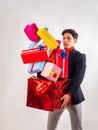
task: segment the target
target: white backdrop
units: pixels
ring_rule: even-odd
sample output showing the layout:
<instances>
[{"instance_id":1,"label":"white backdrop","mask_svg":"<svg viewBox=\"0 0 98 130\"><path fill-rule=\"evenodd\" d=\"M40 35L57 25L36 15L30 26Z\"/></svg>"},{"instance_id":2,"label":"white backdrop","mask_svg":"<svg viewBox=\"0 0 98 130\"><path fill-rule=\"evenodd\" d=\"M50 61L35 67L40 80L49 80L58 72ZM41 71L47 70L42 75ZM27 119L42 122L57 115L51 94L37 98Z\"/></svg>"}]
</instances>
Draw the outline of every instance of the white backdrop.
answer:
<instances>
[{"instance_id":1,"label":"white backdrop","mask_svg":"<svg viewBox=\"0 0 98 130\"><path fill-rule=\"evenodd\" d=\"M98 118L98 105L97 101L98 95L98 54L98 35L97 37L98 31L98 0L4 0L0 2L0 130L46 130L47 116L48 112L30 108L26 107L26 90L27 78L30 76L27 72L27 65L23 65L20 55L21 49L26 49L31 42L28 39L24 33L23 30L26 24L34 22L40 27L47 26L52 35L57 39L61 39L61 33L63 29L68 28L72 28L76 30L79 34L79 40L75 48L87 54L87 67L86 74L84 80L82 84L82 88L86 98L86 100L83 104L83 124L84 130L97 130ZM58 125L58 130L70 130L70 123L69 116L67 111L65 111L61 118L61 119Z\"/></svg>"}]
</instances>

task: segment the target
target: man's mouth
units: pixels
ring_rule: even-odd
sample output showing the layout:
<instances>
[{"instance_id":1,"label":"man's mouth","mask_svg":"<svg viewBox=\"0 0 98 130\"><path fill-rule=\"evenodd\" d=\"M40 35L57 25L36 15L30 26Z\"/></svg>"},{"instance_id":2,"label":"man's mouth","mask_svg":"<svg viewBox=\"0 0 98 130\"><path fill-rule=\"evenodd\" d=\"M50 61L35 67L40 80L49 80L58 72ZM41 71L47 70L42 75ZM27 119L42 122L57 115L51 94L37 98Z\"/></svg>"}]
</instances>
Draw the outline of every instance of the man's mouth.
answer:
<instances>
[{"instance_id":1,"label":"man's mouth","mask_svg":"<svg viewBox=\"0 0 98 130\"><path fill-rule=\"evenodd\" d=\"M68 46L68 44L64 44L64 46Z\"/></svg>"}]
</instances>

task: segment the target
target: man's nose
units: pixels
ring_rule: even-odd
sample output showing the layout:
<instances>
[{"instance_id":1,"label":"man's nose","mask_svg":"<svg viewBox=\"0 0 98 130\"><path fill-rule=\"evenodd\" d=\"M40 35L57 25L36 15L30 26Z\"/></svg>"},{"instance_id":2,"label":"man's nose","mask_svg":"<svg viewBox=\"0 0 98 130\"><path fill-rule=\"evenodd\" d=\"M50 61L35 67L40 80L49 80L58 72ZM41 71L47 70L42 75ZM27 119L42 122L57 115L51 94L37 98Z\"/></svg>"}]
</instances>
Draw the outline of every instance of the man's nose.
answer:
<instances>
[{"instance_id":1,"label":"man's nose","mask_svg":"<svg viewBox=\"0 0 98 130\"><path fill-rule=\"evenodd\" d=\"M66 42L69 40L65 39L63 40Z\"/></svg>"}]
</instances>

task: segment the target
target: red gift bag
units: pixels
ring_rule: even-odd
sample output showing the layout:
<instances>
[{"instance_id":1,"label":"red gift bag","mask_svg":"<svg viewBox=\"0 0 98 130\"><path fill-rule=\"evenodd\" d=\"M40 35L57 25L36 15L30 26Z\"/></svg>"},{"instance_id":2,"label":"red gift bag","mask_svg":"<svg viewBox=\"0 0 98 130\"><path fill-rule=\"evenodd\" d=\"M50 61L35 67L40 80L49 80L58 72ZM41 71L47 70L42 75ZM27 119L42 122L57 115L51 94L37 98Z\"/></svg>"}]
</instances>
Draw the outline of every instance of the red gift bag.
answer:
<instances>
[{"instance_id":1,"label":"red gift bag","mask_svg":"<svg viewBox=\"0 0 98 130\"><path fill-rule=\"evenodd\" d=\"M29 107L35 108L48 111L54 111L60 108L62 103L62 101L60 99L66 92L67 87L68 88L70 81L69 79L62 79L57 82L56 83L48 80L44 80L35 78L30 78L28 79L27 96L27 101L26 105Z\"/></svg>"}]
</instances>

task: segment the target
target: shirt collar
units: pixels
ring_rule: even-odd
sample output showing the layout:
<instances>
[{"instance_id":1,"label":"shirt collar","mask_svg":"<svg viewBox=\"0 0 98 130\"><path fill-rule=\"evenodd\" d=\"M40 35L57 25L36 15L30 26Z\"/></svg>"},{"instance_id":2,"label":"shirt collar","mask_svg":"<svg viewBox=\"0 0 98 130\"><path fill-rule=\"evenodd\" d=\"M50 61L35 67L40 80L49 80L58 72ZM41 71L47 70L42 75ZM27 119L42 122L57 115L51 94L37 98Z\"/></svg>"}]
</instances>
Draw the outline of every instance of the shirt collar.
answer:
<instances>
[{"instance_id":1,"label":"shirt collar","mask_svg":"<svg viewBox=\"0 0 98 130\"><path fill-rule=\"evenodd\" d=\"M74 48L75 47L72 47L68 49L65 49L66 52L70 53Z\"/></svg>"}]
</instances>

